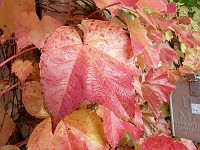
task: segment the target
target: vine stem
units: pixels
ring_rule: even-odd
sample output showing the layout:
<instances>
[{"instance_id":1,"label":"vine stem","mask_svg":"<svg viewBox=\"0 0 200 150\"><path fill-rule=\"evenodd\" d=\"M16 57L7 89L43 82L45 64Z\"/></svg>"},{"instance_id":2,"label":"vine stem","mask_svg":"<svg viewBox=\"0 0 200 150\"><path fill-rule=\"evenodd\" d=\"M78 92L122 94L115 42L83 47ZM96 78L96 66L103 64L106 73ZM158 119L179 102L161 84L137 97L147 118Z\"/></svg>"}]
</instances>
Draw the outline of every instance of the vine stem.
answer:
<instances>
[{"instance_id":1,"label":"vine stem","mask_svg":"<svg viewBox=\"0 0 200 150\"><path fill-rule=\"evenodd\" d=\"M20 142L15 144L15 146L20 147L28 143L29 138L26 139Z\"/></svg>"},{"instance_id":2,"label":"vine stem","mask_svg":"<svg viewBox=\"0 0 200 150\"><path fill-rule=\"evenodd\" d=\"M69 0L69 7L68 16L68 20L71 20L71 10L72 4L72 0Z\"/></svg>"},{"instance_id":3,"label":"vine stem","mask_svg":"<svg viewBox=\"0 0 200 150\"><path fill-rule=\"evenodd\" d=\"M16 38L12 37L0 37L0 40L16 40Z\"/></svg>"},{"instance_id":4,"label":"vine stem","mask_svg":"<svg viewBox=\"0 0 200 150\"><path fill-rule=\"evenodd\" d=\"M19 84L21 83L19 82L13 85L7 89L3 91L0 93L0 97L6 93L11 90Z\"/></svg>"},{"instance_id":5,"label":"vine stem","mask_svg":"<svg viewBox=\"0 0 200 150\"><path fill-rule=\"evenodd\" d=\"M0 68L13 59L29 51L36 49L36 47L32 47L32 48L27 49L23 51L21 51L14 55L9 58L1 63L0 66Z\"/></svg>"}]
</instances>

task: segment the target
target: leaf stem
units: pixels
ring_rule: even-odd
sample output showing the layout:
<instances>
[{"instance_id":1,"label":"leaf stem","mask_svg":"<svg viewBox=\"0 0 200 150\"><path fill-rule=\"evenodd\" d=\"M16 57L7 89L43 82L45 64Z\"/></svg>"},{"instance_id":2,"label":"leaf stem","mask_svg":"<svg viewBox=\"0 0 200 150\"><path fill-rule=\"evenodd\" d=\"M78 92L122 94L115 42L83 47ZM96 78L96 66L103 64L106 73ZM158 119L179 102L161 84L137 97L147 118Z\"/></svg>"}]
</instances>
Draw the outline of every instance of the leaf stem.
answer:
<instances>
[{"instance_id":1,"label":"leaf stem","mask_svg":"<svg viewBox=\"0 0 200 150\"><path fill-rule=\"evenodd\" d=\"M13 59L29 51L36 49L36 47L32 47L32 48L27 49L23 51L21 51L14 55L9 58L1 63L0 66L0 68Z\"/></svg>"},{"instance_id":2,"label":"leaf stem","mask_svg":"<svg viewBox=\"0 0 200 150\"><path fill-rule=\"evenodd\" d=\"M13 85L7 89L3 91L0 93L0 97L6 93L11 90L19 84L21 83L19 82Z\"/></svg>"}]
</instances>

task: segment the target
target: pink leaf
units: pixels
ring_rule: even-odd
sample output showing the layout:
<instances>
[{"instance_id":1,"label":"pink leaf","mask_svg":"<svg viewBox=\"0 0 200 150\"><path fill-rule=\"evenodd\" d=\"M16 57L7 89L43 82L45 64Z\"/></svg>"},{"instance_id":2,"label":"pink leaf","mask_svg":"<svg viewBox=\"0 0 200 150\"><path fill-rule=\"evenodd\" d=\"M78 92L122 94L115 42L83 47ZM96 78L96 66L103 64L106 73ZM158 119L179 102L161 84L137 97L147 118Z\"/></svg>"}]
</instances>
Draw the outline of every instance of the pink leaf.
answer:
<instances>
[{"instance_id":1,"label":"pink leaf","mask_svg":"<svg viewBox=\"0 0 200 150\"><path fill-rule=\"evenodd\" d=\"M166 72L157 70L153 71L153 69L150 69L145 78L145 80L142 84L142 88L141 86L142 91L142 95L144 99L144 100L148 101L150 105L153 109L154 115L157 117L159 117L160 113L160 106L162 103L163 102L168 102L169 98L169 92L173 91L175 89L175 85L168 79L167 74Z\"/></svg>"},{"instance_id":2,"label":"pink leaf","mask_svg":"<svg viewBox=\"0 0 200 150\"><path fill-rule=\"evenodd\" d=\"M162 43L162 37L163 35L160 30L149 30L149 31L148 35L151 40L156 43Z\"/></svg>"},{"instance_id":3,"label":"pink leaf","mask_svg":"<svg viewBox=\"0 0 200 150\"><path fill-rule=\"evenodd\" d=\"M160 43L158 47L158 48L160 51L160 58L164 65L166 66L168 65L168 61L170 60L177 64L178 64L178 62L175 50L172 49L168 44L164 43Z\"/></svg>"},{"instance_id":4,"label":"pink leaf","mask_svg":"<svg viewBox=\"0 0 200 150\"><path fill-rule=\"evenodd\" d=\"M117 11L117 10L123 7L129 6L133 6L139 1L137 0L94 0L96 5L101 9L105 9L105 8L109 9L113 17L116 13Z\"/></svg>"},{"instance_id":5,"label":"pink leaf","mask_svg":"<svg viewBox=\"0 0 200 150\"><path fill-rule=\"evenodd\" d=\"M32 73L33 68L32 64L33 63L28 60L22 61L24 60L18 59L14 61L12 65L12 72L16 74L22 83L23 83L30 74L31 73Z\"/></svg>"},{"instance_id":6,"label":"pink leaf","mask_svg":"<svg viewBox=\"0 0 200 150\"><path fill-rule=\"evenodd\" d=\"M55 20L55 19L48 16L43 16L42 20L40 21L35 12L24 12L22 13L16 17L15 22L15 26L14 30L17 40L18 50L27 46L31 44L33 44L38 48L42 48L44 44L44 42L49 33L55 29L61 26L59 22Z\"/></svg>"},{"instance_id":7,"label":"pink leaf","mask_svg":"<svg viewBox=\"0 0 200 150\"><path fill-rule=\"evenodd\" d=\"M140 8L147 8L152 10L158 13L162 12L163 11L167 11L167 7L165 3L161 0L140 0L135 4Z\"/></svg>"},{"instance_id":8,"label":"pink leaf","mask_svg":"<svg viewBox=\"0 0 200 150\"><path fill-rule=\"evenodd\" d=\"M165 150L188 150L186 146L180 142L175 142L171 137L163 136L157 136L149 138L147 140L142 143L140 148L142 149L140 150L162 150L160 149Z\"/></svg>"},{"instance_id":9,"label":"pink leaf","mask_svg":"<svg viewBox=\"0 0 200 150\"><path fill-rule=\"evenodd\" d=\"M178 21L176 20L162 20L159 24L160 27L163 32L164 30L164 32L168 30L169 29L173 31L175 31L177 27Z\"/></svg>"},{"instance_id":10,"label":"pink leaf","mask_svg":"<svg viewBox=\"0 0 200 150\"><path fill-rule=\"evenodd\" d=\"M113 23L100 21L90 21L87 23L91 25L84 29L84 42L83 44L77 32L72 27L62 27L55 30L47 40L43 49L40 63L41 69L41 81L44 89L45 105L50 114L53 118L54 123L57 123L60 119L69 114L80 105L83 100L87 98L90 102L102 104L107 107L115 113L123 117L134 117L134 110L135 100L132 82L133 80L133 76L138 72L124 63L127 61L126 51L129 44L129 39L120 27Z\"/></svg>"},{"instance_id":11,"label":"pink leaf","mask_svg":"<svg viewBox=\"0 0 200 150\"><path fill-rule=\"evenodd\" d=\"M97 113L103 120L103 125L105 134L109 143L112 147L114 149L122 138L125 132L129 132L135 140L136 138L138 141L142 133L142 128L138 128L134 125L130 123L118 118L114 113L107 108L103 106L98 106Z\"/></svg>"},{"instance_id":12,"label":"pink leaf","mask_svg":"<svg viewBox=\"0 0 200 150\"><path fill-rule=\"evenodd\" d=\"M140 8L141 9L137 9L137 11L149 24L156 29L158 26L155 19L153 18L152 17L152 16L147 14L144 10Z\"/></svg>"},{"instance_id":13,"label":"pink leaf","mask_svg":"<svg viewBox=\"0 0 200 150\"><path fill-rule=\"evenodd\" d=\"M189 149L187 150L197 150L193 142L192 141L187 139L181 138L181 142Z\"/></svg>"},{"instance_id":14,"label":"pink leaf","mask_svg":"<svg viewBox=\"0 0 200 150\"><path fill-rule=\"evenodd\" d=\"M167 4L167 12L166 13L175 15L177 11L176 4L177 3L173 2L169 4Z\"/></svg>"},{"instance_id":15,"label":"pink leaf","mask_svg":"<svg viewBox=\"0 0 200 150\"><path fill-rule=\"evenodd\" d=\"M159 53L159 49L153 46L151 41L147 36L147 31L143 26L139 20L140 19L135 19L135 20L129 23L128 24L128 28L130 33L131 39L131 43L135 56L135 57L139 55L140 54L143 59L144 62L146 66L150 68L153 65L156 69L158 66L158 64L160 60Z\"/></svg>"}]
</instances>

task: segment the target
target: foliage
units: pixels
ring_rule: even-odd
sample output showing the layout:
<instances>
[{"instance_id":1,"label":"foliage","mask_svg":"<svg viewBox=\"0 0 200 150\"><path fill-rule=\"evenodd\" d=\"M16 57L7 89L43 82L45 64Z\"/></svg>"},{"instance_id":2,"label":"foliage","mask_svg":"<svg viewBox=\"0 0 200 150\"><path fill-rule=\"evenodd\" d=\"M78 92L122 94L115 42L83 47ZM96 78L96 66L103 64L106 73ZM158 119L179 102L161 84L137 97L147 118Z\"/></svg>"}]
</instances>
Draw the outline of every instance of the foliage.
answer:
<instances>
[{"instance_id":1,"label":"foliage","mask_svg":"<svg viewBox=\"0 0 200 150\"><path fill-rule=\"evenodd\" d=\"M34 128L27 145L28 149L104 149L118 149L122 148L129 149L189 149L190 146L195 147L191 141L181 139L177 141L170 137L169 125L165 119L170 116L166 108L169 101L169 93L175 90L175 83L188 72L196 72L200 71L200 34L192 24L192 19L188 17L188 14L182 15L180 8L177 16L176 2L169 3L165 0L150 1L146 0L94 0L99 9L84 18L70 18L75 16L70 12L73 2L69 3L68 21L81 20L80 24L77 25L63 26L55 19L49 16L45 16L40 20L36 15L33 4L24 4L22 8L21 5L10 0L15 9L11 22L4 20L0 22L0 26L4 31L6 26L10 30L0 37L2 45L8 38L10 32L14 32L18 49L16 54L0 64L1 67L13 59L23 54L36 48L41 49L40 66L40 74L37 73L39 68L33 66L38 62L18 58L12 65L12 72L18 76L20 82L3 91L0 96L11 90L19 83L22 90L22 101L27 111L32 115L39 118L46 118ZM103 15L99 12L103 9L107 9L113 18L99 17L103 20L97 20L94 14ZM4 0L0 6L2 10L7 8L6 1ZM8 135L3 145L7 142L10 132L5 131ZM81 6L86 7L90 1L85 2ZM193 15L193 21L197 21L197 16ZM7 10L3 17L9 14ZM0 111L5 112L3 107ZM2 87L4 87L4 82L2 81ZM1 126L5 126L4 121Z\"/></svg>"}]
</instances>

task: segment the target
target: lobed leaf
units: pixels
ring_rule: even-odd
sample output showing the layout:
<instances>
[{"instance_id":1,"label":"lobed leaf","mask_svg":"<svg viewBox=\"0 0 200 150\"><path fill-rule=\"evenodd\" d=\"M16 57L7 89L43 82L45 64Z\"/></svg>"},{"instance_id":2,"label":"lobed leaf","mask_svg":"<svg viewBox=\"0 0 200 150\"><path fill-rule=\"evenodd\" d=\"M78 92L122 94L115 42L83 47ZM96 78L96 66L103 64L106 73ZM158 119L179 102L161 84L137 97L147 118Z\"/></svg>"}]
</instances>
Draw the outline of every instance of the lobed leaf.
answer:
<instances>
[{"instance_id":1,"label":"lobed leaf","mask_svg":"<svg viewBox=\"0 0 200 150\"><path fill-rule=\"evenodd\" d=\"M14 30L16 38L17 38L16 43L17 41L18 50L19 50L29 45L33 44L38 48L42 48L44 44L45 40L53 30L61 26L61 24L55 19L49 16L43 16L41 22L35 12L23 12L16 17L15 22Z\"/></svg>"},{"instance_id":2,"label":"lobed leaf","mask_svg":"<svg viewBox=\"0 0 200 150\"><path fill-rule=\"evenodd\" d=\"M129 132L132 136L135 139L139 140L142 133L142 128L138 128L134 125L130 123L118 118L114 113L105 107L100 105L99 107L98 105L97 113L103 120L103 124L104 132L109 143L112 147L114 149L120 141L125 133L125 132Z\"/></svg>"},{"instance_id":3,"label":"lobed leaf","mask_svg":"<svg viewBox=\"0 0 200 150\"><path fill-rule=\"evenodd\" d=\"M34 0L1 0L0 5L0 28L4 31L4 35L7 37L11 36L14 30L14 22L16 18L21 13L25 11L28 12L32 11L34 12L36 11L35 2Z\"/></svg>"},{"instance_id":4,"label":"lobed leaf","mask_svg":"<svg viewBox=\"0 0 200 150\"><path fill-rule=\"evenodd\" d=\"M47 118L49 115L46 111L43 104L44 100L42 94L42 88L40 82L34 81L30 81L32 82L28 82L24 83L22 87L21 86L22 92L22 101L28 113L29 113L33 116L34 116L38 118Z\"/></svg>"},{"instance_id":5,"label":"lobed leaf","mask_svg":"<svg viewBox=\"0 0 200 150\"><path fill-rule=\"evenodd\" d=\"M31 62L28 60L23 61L22 59L18 59L14 61L12 65L12 73L15 73L16 77L17 75L18 77L22 83L26 80L27 77L29 76L33 69L32 62Z\"/></svg>"},{"instance_id":6,"label":"lobed leaf","mask_svg":"<svg viewBox=\"0 0 200 150\"><path fill-rule=\"evenodd\" d=\"M0 147L6 145L7 141L8 143L9 138L12 134L12 133L15 129L15 125L11 117L5 112L4 108L0 105Z\"/></svg>"},{"instance_id":7,"label":"lobed leaf","mask_svg":"<svg viewBox=\"0 0 200 150\"><path fill-rule=\"evenodd\" d=\"M145 65L149 68L153 65L156 69L158 66L158 64L160 60L159 53L161 52L157 48L153 46L151 41L147 36L147 31L144 27L139 20L140 19L133 19L135 20L128 23L128 27L130 34L131 40L131 44L136 58L136 56L140 55L140 56L144 62Z\"/></svg>"},{"instance_id":8,"label":"lobed leaf","mask_svg":"<svg viewBox=\"0 0 200 150\"><path fill-rule=\"evenodd\" d=\"M39 150L47 149L51 149L58 150L63 149L72 150L76 149L89 150L106 150L108 149L108 145L105 138L103 131L102 123L100 119L96 114L97 113L87 110L77 110L63 120L60 121L56 128L53 135L53 132L52 134L51 119L49 118L46 119L38 125L37 126L32 133L29 140L27 145L28 149L29 150L34 150L41 149Z\"/></svg>"},{"instance_id":9,"label":"lobed leaf","mask_svg":"<svg viewBox=\"0 0 200 150\"><path fill-rule=\"evenodd\" d=\"M164 102L168 102L169 100L169 93L175 89L175 85L168 79L167 74L166 72L157 70L154 71L152 68L151 70L149 70L145 78L145 80L142 84L141 87L142 93L142 97L143 95L144 100L148 101L148 102L152 108L155 116L158 117L160 116L160 107L163 101Z\"/></svg>"},{"instance_id":10,"label":"lobed leaf","mask_svg":"<svg viewBox=\"0 0 200 150\"><path fill-rule=\"evenodd\" d=\"M123 117L133 117L134 115L135 97L132 83L133 77L139 73L138 70L132 68L125 63L128 59L126 53L129 43L129 39L120 27L112 23L104 21L88 21L89 26L83 27L84 35L84 41L83 44L77 32L72 27L62 27L55 30L47 40L42 51L40 66L41 66L41 80L44 91L45 102L45 106L50 114L53 118L53 122L56 123L65 116L69 114L82 103L83 100L87 99L91 102L101 104L107 107L115 113Z\"/></svg>"},{"instance_id":11,"label":"lobed leaf","mask_svg":"<svg viewBox=\"0 0 200 150\"><path fill-rule=\"evenodd\" d=\"M140 150L161 150L159 149L166 150L188 150L186 146L180 142L176 141L175 143L171 137L163 136L153 136L155 137L151 137L146 140L142 143L140 148L142 149Z\"/></svg>"}]
</instances>

